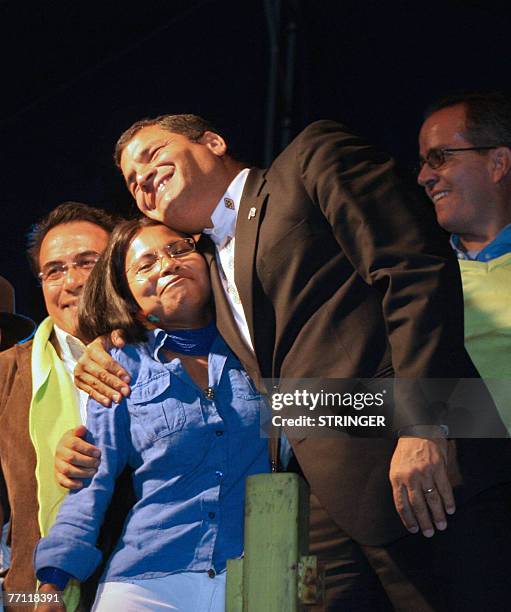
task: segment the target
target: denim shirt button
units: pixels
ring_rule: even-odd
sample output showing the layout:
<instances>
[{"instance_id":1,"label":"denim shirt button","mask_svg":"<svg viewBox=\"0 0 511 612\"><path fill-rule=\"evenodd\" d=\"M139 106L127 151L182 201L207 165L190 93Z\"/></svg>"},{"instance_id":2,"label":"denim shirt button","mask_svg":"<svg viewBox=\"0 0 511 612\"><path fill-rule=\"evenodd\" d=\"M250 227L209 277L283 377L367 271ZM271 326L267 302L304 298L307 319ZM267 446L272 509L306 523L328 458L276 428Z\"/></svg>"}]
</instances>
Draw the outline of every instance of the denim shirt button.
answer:
<instances>
[{"instance_id":1,"label":"denim shirt button","mask_svg":"<svg viewBox=\"0 0 511 612\"><path fill-rule=\"evenodd\" d=\"M213 400L215 396L215 392L213 388L211 387L207 387L204 391L204 393L205 397L209 400Z\"/></svg>"}]
</instances>

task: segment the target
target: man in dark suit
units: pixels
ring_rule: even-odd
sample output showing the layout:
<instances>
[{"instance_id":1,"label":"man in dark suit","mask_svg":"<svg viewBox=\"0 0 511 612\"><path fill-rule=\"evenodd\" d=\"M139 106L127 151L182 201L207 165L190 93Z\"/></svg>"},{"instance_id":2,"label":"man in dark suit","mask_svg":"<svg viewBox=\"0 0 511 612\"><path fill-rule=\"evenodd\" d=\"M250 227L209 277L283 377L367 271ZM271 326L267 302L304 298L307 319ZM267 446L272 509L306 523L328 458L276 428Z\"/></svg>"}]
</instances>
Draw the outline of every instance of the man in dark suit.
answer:
<instances>
[{"instance_id":1,"label":"man in dark suit","mask_svg":"<svg viewBox=\"0 0 511 612\"><path fill-rule=\"evenodd\" d=\"M225 139L200 118L183 114L138 122L123 134L117 144L116 159L141 212L184 232L209 234L215 249L207 244L220 331L254 378L373 378L391 376L410 379L471 377L477 374L464 350L461 290L456 263L430 212L397 178L392 160L336 123L324 121L309 125L265 171L247 169L229 155ZM478 609L483 595L468 571L457 571L463 559L475 547L479 549L476 573L486 575L497 602L510 595L494 576L501 562L489 563L494 542L487 535L497 520L507 532L502 510L511 474L510 453L506 440L447 440L440 413L432 414L435 406L417 394L412 405L398 404L394 418L398 439L296 437L287 429L296 459L312 490L314 540L318 551L329 561L329 610L449 610L463 599L469 609ZM98 342L89 352L90 361L77 368L78 385L106 402L115 393L129 392L117 365L109 361ZM79 469L68 466L63 470L67 477L80 476ZM485 515L486 525L474 517ZM338 570L344 577L336 584ZM453 578L450 565L457 567Z\"/></svg>"}]
</instances>

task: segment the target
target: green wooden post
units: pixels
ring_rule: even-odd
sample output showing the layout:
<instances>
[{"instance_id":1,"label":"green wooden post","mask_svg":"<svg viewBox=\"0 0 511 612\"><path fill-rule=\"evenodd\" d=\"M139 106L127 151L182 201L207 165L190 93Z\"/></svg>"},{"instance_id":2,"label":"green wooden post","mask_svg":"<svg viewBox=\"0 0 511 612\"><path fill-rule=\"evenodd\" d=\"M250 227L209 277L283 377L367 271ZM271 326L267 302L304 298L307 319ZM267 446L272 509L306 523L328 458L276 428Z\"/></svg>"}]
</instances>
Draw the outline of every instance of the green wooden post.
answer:
<instances>
[{"instance_id":1,"label":"green wooden post","mask_svg":"<svg viewBox=\"0 0 511 612\"><path fill-rule=\"evenodd\" d=\"M226 612L300 612L304 609L298 598L298 568L301 557L308 553L308 487L302 478L292 473L253 475L247 481L247 488L245 518L245 551L242 573L236 565L233 574L229 565L227 580L227 597ZM243 588L243 607L239 607L239 586L241 572Z\"/></svg>"},{"instance_id":2,"label":"green wooden post","mask_svg":"<svg viewBox=\"0 0 511 612\"><path fill-rule=\"evenodd\" d=\"M226 612L243 612L243 559L232 559L227 561L226 601Z\"/></svg>"}]
</instances>

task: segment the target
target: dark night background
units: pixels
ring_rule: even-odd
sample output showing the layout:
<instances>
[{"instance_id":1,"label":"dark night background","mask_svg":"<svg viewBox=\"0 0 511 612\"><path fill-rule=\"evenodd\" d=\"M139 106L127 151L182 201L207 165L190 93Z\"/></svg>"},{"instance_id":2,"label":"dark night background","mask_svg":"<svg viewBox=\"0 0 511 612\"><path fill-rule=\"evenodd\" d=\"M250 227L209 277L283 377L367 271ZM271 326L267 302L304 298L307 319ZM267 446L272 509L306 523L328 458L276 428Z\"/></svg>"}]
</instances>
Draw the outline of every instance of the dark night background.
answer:
<instances>
[{"instance_id":1,"label":"dark night background","mask_svg":"<svg viewBox=\"0 0 511 612\"><path fill-rule=\"evenodd\" d=\"M113 143L122 131L138 118L163 113L193 112L201 114L226 131L242 158L260 165L264 159L264 141L270 55L264 0L141 1L134 3L0 0L1 79L2 85L0 120L3 182L0 218L0 271L17 289L17 310L41 321L44 311L35 279L31 276L24 253L26 233L32 223L62 201L72 199L127 213L134 209L112 162ZM457 89L508 89L511 7L503 9L490 2L444 0L440 2L325 0L281 0L283 26L291 16L297 22L294 93L290 109L291 129L293 135L313 119L330 118L349 123L374 142L392 152L403 165L413 164L416 154L416 136L424 107L435 97ZM283 117L283 102L276 106L277 118Z\"/></svg>"}]
</instances>

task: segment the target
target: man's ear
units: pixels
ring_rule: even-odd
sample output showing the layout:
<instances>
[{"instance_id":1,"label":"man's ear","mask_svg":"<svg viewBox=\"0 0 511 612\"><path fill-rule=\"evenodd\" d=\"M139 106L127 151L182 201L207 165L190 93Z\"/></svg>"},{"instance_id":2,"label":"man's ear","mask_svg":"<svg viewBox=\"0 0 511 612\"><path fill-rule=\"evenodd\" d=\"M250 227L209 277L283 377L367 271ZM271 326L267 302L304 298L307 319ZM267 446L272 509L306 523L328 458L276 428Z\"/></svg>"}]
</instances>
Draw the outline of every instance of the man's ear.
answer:
<instances>
[{"instance_id":1,"label":"man's ear","mask_svg":"<svg viewBox=\"0 0 511 612\"><path fill-rule=\"evenodd\" d=\"M503 146L495 149L492 156L492 160L493 164L492 169L493 182L498 183L511 173L511 149Z\"/></svg>"},{"instance_id":2,"label":"man's ear","mask_svg":"<svg viewBox=\"0 0 511 612\"><path fill-rule=\"evenodd\" d=\"M227 152L227 145L224 139L218 134L214 132L210 131L206 131L201 137L198 142L208 147L212 153L220 157L224 156Z\"/></svg>"}]
</instances>

